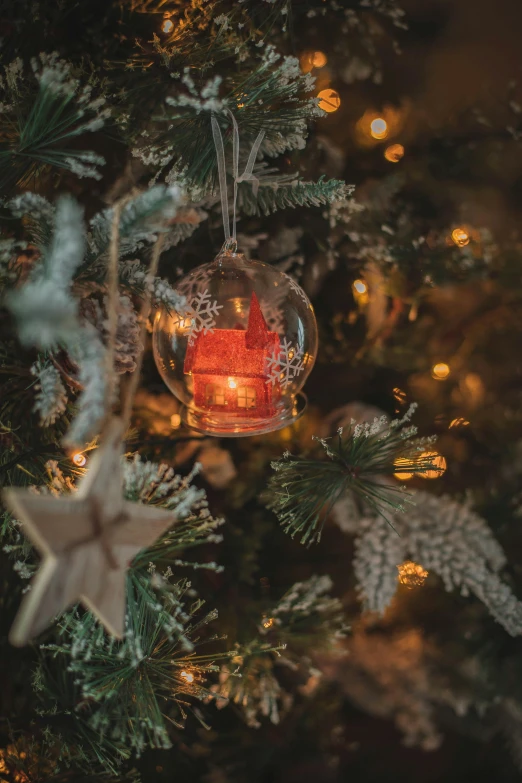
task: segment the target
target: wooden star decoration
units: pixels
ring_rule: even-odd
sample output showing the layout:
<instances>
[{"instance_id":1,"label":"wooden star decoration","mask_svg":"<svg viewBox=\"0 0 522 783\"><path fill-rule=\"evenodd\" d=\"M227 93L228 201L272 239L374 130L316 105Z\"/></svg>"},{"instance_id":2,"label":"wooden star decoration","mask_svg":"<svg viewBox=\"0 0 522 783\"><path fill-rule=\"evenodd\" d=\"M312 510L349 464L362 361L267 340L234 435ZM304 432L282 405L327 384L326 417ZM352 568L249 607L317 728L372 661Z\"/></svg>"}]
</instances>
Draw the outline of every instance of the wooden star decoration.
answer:
<instances>
[{"instance_id":1,"label":"wooden star decoration","mask_svg":"<svg viewBox=\"0 0 522 783\"><path fill-rule=\"evenodd\" d=\"M28 489L9 489L4 492L5 502L20 521L27 536L43 556L43 560L11 628L9 640L16 646L24 645L46 628L56 616L78 601L95 614L113 636L120 638L124 636L126 573L132 560L141 549L151 546L177 519L176 512L127 501L123 498L122 447L123 423L116 418L111 421L102 443L95 453L87 474L80 480L77 492L69 496L58 497L37 494Z\"/></svg>"}]
</instances>

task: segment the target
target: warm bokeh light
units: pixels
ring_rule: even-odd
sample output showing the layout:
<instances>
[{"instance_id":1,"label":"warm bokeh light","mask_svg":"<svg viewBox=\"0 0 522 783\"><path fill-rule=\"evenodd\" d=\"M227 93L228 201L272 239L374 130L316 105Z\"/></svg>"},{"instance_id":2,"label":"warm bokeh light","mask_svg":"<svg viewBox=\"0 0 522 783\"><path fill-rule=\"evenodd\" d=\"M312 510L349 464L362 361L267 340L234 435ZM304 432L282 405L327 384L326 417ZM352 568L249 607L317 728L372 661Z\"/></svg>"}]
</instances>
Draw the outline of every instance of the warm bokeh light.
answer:
<instances>
[{"instance_id":1,"label":"warm bokeh light","mask_svg":"<svg viewBox=\"0 0 522 783\"><path fill-rule=\"evenodd\" d=\"M87 461L86 457L83 453L79 452L74 454L71 458L74 464L78 467L83 467L85 466Z\"/></svg>"},{"instance_id":2,"label":"warm bokeh light","mask_svg":"<svg viewBox=\"0 0 522 783\"><path fill-rule=\"evenodd\" d=\"M370 124L370 133L372 137L378 140L381 140L386 138L388 134L388 127L387 123L384 118L378 117L373 120Z\"/></svg>"},{"instance_id":3,"label":"warm bokeh light","mask_svg":"<svg viewBox=\"0 0 522 783\"><path fill-rule=\"evenodd\" d=\"M451 421L449 425L449 429L462 427L467 426L468 426L470 422L464 418L462 417L457 417Z\"/></svg>"},{"instance_id":4,"label":"warm bokeh light","mask_svg":"<svg viewBox=\"0 0 522 783\"><path fill-rule=\"evenodd\" d=\"M321 51L315 51L312 55L312 64L314 68L321 68L325 66L327 62L327 57L325 53Z\"/></svg>"},{"instance_id":5,"label":"warm bokeh light","mask_svg":"<svg viewBox=\"0 0 522 783\"><path fill-rule=\"evenodd\" d=\"M470 241L470 234L465 228L461 227L457 227L452 231L451 236L452 240L457 246L462 247L466 246Z\"/></svg>"},{"instance_id":6,"label":"warm bokeh light","mask_svg":"<svg viewBox=\"0 0 522 783\"><path fill-rule=\"evenodd\" d=\"M395 468L397 469L394 475L399 481L407 481L413 477L413 473L401 471L401 467L411 466L411 460L404 458L397 458L394 463Z\"/></svg>"},{"instance_id":7,"label":"warm bokeh light","mask_svg":"<svg viewBox=\"0 0 522 783\"><path fill-rule=\"evenodd\" d=\"M418 474L420 478L429 479L436 479L441 477L444 473L446 471L447 465L446 459L441 455L436 452L425 452L420 455L420 460L430 459L435 468L435 469L422 472Z\"/></svg>"},{"instance_id":8,"label":"warm bokeh light","mask_svg":"<svg viewBox=\"0 0 522 783\"><path fill-rule=\"evenodd\" d=\"M162 25L162 30L164 33L168 33L172 31L174 24L172 20L170 19L165 19Z\"/></svg>"},{"instance_id":9,"label":"warm bokeh light","mask_svg":"<svg viewBox=\"0 0 522 783\"><path fill-rule=\"evenodd\" d=\"M394 398L397 402L402 404L405 403L407 396L406 392L404 391L398 387L394 387L393 390L393 394Z\"/></svg>"},{"instance_id":10,"label":"warm bokeh light","mask_svg":"<svg viewBox=\"0 0 522 783\"><path fill-rule=\"evenodd\" d=\"M180 426L181 422L181 418L180 414L176 413L177 414L173 414L170 418L170 422L173 428L177 428Z\"/></svg>"},{"instance_id":11,"label":"warm bokeh light","mask_svg":"<svg viewBox=\"0 0 522 783\"><path fill-rule=\"evenodd\" d=\"M181 671L180 676L184 679L189 683L192 683L194 680L194 676L195 675L190 672L185 671Z\"/></svg>"},{"instance_id":12,"label":"warm bokeh light","mask_svg":"<svg viewBox=\"0 0 522 783\"><path fill-rule=\"evenodd\" d=\"M327 57L325 53L321 51L305 51L300 57L301 70L305 73L309 73L314 68L321 69L327 64Z\"/></svg>"},{"instance_id":13,"label":"warm bokeh light","mask_svg":"<svg viewBox=\"0 0 522 783\"><path fill-rule=\"evenodd\" d=\"M404 149L403 145L397 143L389 146L385 149L384 156L388 161L393 163L397 163L401 160L404 155Z\"/></svg>"},{"instance_id":14,"label":"warm bokeh light","mask_svg":"<svg viewBox=\"0 0 522 783\"><path fill-rule=\"evenodd\" d=\"M437 380L446 380L450 373L450 368L448 364L442 362L434 365L431 372L433 378Z\"/></svg>"},{"instance_id":15,"label":"warm bokeh light","mask_svg":"<svg viewBox=\"0 0 522 783\"><path fill-rule=\"evenodd\" d=\"M338 92L329 88L320 91L317 97L319 98L319 107L323 110L329 113L337 111L340 106L341 100Z\"/></svg>"},{"instance_id":16,"label":"warm bokeh light","mask_svg":"<svg viewBox=\"0 0 522 783\"><path fill-rule=\"evenodd\" d=\"M421 565L417 564L412 561L406 561L398 566L398 579L400 583L410 589L417 587L422 586L428 575L428 571L424 569Z\"/></svg>"},{"instance_id":17,"label":"warm bokeh light","mask_svg":"<svg viewBox=\"0 0 522 783\"><path fill-rule=\"evenodd\" d=\"M274 619L272 618L264 618L262 622L263 628L267 629L271 628L274 624Z\"/></svg>"},{"instance_id":18,"label":"warm bokeh light","mask_svg":"<svg viewBox=\"0 0 522 783\"><path fill-rule=\"evenodd\" d=\"M365 282L359 279L358 279L353 282L352 286L352 290L353 296L359 307L365 306L369 302L369 297L368 288Z\"/></svg>"}]
</instances>

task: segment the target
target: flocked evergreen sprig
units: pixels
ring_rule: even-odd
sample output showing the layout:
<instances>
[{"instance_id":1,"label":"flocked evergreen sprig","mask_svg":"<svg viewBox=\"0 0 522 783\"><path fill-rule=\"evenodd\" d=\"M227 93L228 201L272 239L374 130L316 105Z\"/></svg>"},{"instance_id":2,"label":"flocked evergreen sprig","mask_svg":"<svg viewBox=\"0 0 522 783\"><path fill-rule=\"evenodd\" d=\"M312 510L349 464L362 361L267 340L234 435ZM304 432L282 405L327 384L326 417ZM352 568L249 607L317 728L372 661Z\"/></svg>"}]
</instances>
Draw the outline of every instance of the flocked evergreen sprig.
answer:
<instances>
[{"instance_id":1,"label":"flocked evergreen sprig","mask_svg":"<svg viewBox=\"0 0 522 783\"><path fill-rule=\"evenodd\" d=\"M79 148L75 141L81 135L101 130L110 114L105 98L97 85L85 79L83 85L71 65L54 53L49 55L42 54L32 60L30 70L19 58L4 67L0 80L2 130L0 134L0 187L3 193L15 184L27 186L30 180L39 176L49 167L67 170L80 177L102 178L98 168L105 163L104 158L91 150Z\"/></svg>"},{"instance_id":2,"label":"flocked evergreen sprig","mask_svg":"<svg viewBox=\"0 0 522 783\"><path fill-rule=\"evenodd\" d=\"M182 479L171 467L143 461L137 455L132 459L123 458L123 486L125 499L175 510L181 519L153 547L138 554L128 573L125 639L121 642L110 638L92 614L76 608L62 616L55 631L56 640L40 647L41 661L36 683L42 696L43 713L54 716L72 713L74 719L71 728L105 769L116 772L118 759L128 759L134 751L139 754L145 747L169 747L169 724L182 727L190 710L204 723L203 716L190 705L214 697L207 682L212 673L219 672L222 659L235 657L237 650L223 651L223 645L215 646L209 654L200 652L200 645L219 640L215 635L203 633L207 625L218 617L216 611L202 612L203 602L199 600L186 579L174 581L173 569L190 566L220 570L215 563L188 562L180 556L198 544L214 544L222 539L215 533L223 521L210 516L204 490L192 486L198 467ZM10 520L8 544L3 545L20 576L26 579L34 572L34 554L15 520ZM75 492L74 484L55 463L49 465L49 484L40 491L61 494Z\"/></svg>"},{"instance_id":3,"label":"flocked evergreen sprig","mask_svg":"<svg viewBox=\"0 0 522 783\"><path fill-rule=\"evenodd\" d=\"M354 494L369 507L383 515L402 511L409 498L403 487L390 480L396 470L396 464L399 459L402 471L417 475L439 470L425 449L434 442L434 438L416 438L416 427L407 425L416 407L414 403L403 418L390 420L385 416L358 425L353 419L347 434L340 428L335 439L314 439L323 447L326 458L318 456L294 456L287 452L282 458L272 463L275 474L270 478L265 497L266 506L275 512L284 530L294 536L299 534L301 543L310 544L319 541L325 520L337 501L346 493Z\"/></svg>"},{"instance_id":4,"label":"flocked evergreen sprig","mask_svg":"<svg viewBox=\"0 0 522 783\"><path fill-rule=\"evenodd\" d=\"M52 422L65 408L64 385L49 362L57 352L64 350L75 368L74 388L79 394L76 399L77 413L67 433L67 444L81 446L97 434L97 428L107 411L106 332L102 318L93 317L100 312L100 303L89 297L92 291L105 293L107 263L114 210L110 208L96 215L87 228L80 205L70 196L60 196L55 207L38 194L26 193L11 200L7 206L16 217L30 216L24 228L27 243L37 249L27 277L6 293L5 301L16 321L20 340L24 346L38 349L42 354L38 362L36 408L44 425ZM146 251L162 231L167 233L183 196L179 187L158 185L128 199L120 212L120 272L122 288L130 294L143 292L146 285L150 286L153 300L168 307L174 307L184 301L170 285L158 278L147 282L147 273L138 260L125 257ZM121 327L127 330L122 343L125 352L123 370L133 368L132 356L137 350L130 337L137 338L137 316L129 299L120 299ZM17 249L8 243L6 254Z\"/></svg>"},{"instance_id":5,"label":"flocked evergreen sprig","mask_svg":"<svg viewBox=\"0 0 522 783\"><path fill-rule=\"evenodd\" d=\"M336 506L333 517L344 532L355 534L354 570L365 609L383 613L391 602L398 588L398 566L410 558L427 570L440 576L447 591L458 590L465 596L473 594L485 605L493 617L513 636L522 635L522 603L499 575L507 562L505 554L485 520L469 506L446 497L438 497L419 491L413 495L414 506L405 514L394 516L393 523L399 535L381 518L374 514L359 514L353 505L342 499Z\"/></svg>"},{"instance_id":6,"label":"flocked evergreen sprig","mask_svg":"<svg viewBox=\"0 0 522 783\"><path fill-rule=\"evenodd\" d=\"M345 636L348 630L341 601L330 595L333 584L330 577L314 575L306 581L295 583L277 603L267 608L258 627L258 635L239 648L235 657L222 666L218 684L212 689L224 699L236 705L248 725L258 727L263 717L275 724L279 723L281 714L292 701L292 696L281 684L277 676L278 667L282 666L299 672L300 676L307 678L317 672L310 657L311 653L318 654L324 651L340 652L339 643ZM218 708L225 705L217 701Z\"/></svg>"},{"instance_id":7,"label":"flocked evergreen sprig","mask_svg":"<svg viewBox=\"0 0 522 783\"><path fill-rule=\"evenodd\" d=\"M294 657L298 654L312 650L316 653L336 648L340 640L345 637L348 629L342 604L339 599L330 595L334 583L328 575L319 576L315 575L305 581L295 583L273 607L265 613L259 629L261 634L276 638L284 643L286 647L284 657Z\"/></svg>"},{"instance_id":8,"label":"flocked evergreen sprig","mask_svg":"<svg viewBox=\"0 0 522 783\"><path fill-rule=\"evenodd\" d=\"M221 659L235 657L236 651L215 650L210 653L199 651L202 645L219 641L216 635L200 636L207 625L218 618L216 611L202 612L203 602L196 598L187 581L171 584L168 573L156 581L134 571L127 581L126 638L120 642L109 638L91 614L70 613L61 620L57 643L41 646L43 658L38 683L49 709L63 701L63 693L57 692L53 671L55 666L66 667L77 693L76 703L67 705L72 709L77 731L92 743L92 750L107 769L117 769L118 760L127 759L134 753L140 755L147 747L170 748L169 730L171 726L182 728L190 711L205 726L202 714L193 705L214 698L208 682L210 676L219 672Z\"/></svg>"}]
</instances>

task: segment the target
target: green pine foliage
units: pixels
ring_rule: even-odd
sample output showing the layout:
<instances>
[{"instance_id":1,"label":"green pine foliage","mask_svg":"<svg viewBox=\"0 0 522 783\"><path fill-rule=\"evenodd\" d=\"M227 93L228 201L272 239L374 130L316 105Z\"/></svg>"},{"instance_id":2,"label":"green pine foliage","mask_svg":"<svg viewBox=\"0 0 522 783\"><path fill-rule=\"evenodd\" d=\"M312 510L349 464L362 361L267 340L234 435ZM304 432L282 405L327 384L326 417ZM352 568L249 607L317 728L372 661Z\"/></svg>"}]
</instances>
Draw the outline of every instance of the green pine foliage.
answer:
<instances>
[{"instance_id":1,"label":"green pine foliage","mask_svg":"<svg viewBox=\"0 0 522 783\"><path fill-rule=\"evenodd\" d=\"M416 406L412 405L403 419L388 420L386 416L361 424L352 423L346 435L341 428L334 440L318 440L328 458L297 456L286 453L283 458L272 463L275 472L269 482L265 496L266 506L275 512L285 532L299 536L301 543L309 545L320 541L324 524L333 507L346 493L350 493L374 510L385 516L391 512L404 511L404 502L409 501L403 487L391 481L399 460L402 471L416 475L439 470L433 461L433 457L421 455L433 442L433 438L415 438L417 430L411 426L403 426L410 418Z\"/></svg>"}]
</instances>

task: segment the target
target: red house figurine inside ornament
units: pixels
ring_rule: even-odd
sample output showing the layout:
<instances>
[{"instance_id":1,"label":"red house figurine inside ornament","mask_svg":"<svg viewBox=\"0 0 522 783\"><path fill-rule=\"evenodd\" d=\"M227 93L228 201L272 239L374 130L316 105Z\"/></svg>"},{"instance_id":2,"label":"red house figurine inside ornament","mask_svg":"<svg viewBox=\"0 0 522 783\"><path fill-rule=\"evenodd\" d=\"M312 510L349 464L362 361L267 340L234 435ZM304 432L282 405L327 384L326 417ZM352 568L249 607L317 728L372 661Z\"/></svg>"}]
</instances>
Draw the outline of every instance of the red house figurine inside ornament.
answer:
<instances>
[{"instance_id":1,"label":"red house figurine inside ornament","mask_svg":"<svg viewBox=\"0 0 522 783\"><path fill-rule=\"evenodd\" d=\"M312 306L304 291L292 278L273 266L257 261L247 260L242 253L223 250L213 262L196 267L177 283L177 292L182 298L177 310L164 308L156 314L153 339L155 360L164 381L183 406L180 410L181 419L190 428L209 435L236 437L272 432L298 420L306 405L306 398L301 390L313 366L317 351L317 330Z\"/></svg>"},{"instance_id":2,"label":"red house figurine inside ornament","mask_svg":"<svg viewBox=\"0 0 522 783\"><path fill-rule=\"evenodd\" d=\"M269 357L279 356L280 342L278 334L269 330L264 317L256 294L252 291L247 329L240 324L234 329L215 329L206 333L198 332L189 343L184 364L184 373L192 375L193 383L194 402L197 407L217 412L224 412L242 417L247 411L250 417L266 418L275 414L274 403L280 398L280 383L274 376L273 368L269 372Z\"/></svg>"}]
</instances>

